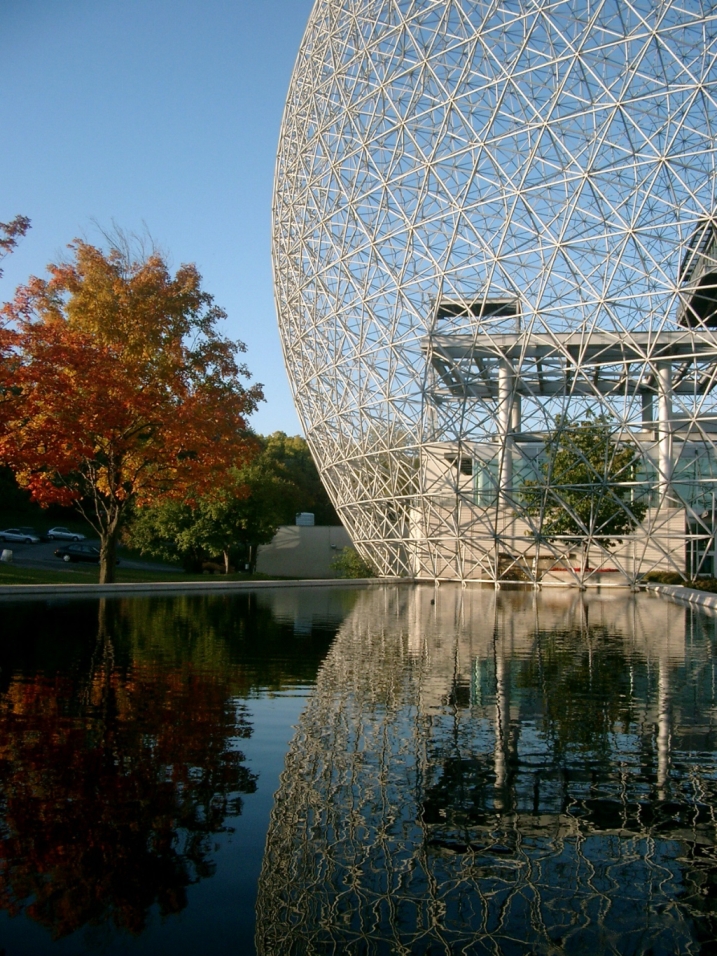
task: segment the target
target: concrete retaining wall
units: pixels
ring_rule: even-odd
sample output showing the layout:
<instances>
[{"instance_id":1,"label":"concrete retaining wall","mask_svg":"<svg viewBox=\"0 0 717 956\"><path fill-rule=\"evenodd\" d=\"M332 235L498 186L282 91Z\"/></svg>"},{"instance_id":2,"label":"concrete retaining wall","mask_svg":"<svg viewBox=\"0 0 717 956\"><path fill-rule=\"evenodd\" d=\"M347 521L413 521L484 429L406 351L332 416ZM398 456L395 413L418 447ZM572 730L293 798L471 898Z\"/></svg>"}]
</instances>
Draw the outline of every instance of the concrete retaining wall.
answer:
<instances>
[{"instance_id":1,"label":"concrete retaining wall","mask_svg":"<svg viewBox=\"0 0 717 956\"><path fill-rule=\"evenodd\" d=\"M410 578L388 577L386 578L352 579L273 580L265 581L222 581L210 580L193 582L121 583L109 585L89 584L48 584L6 585L0 586L0 598L35 598L53 595L65 598L75 596L96 598L101 597L178 594L187 594L209 592L231 592L283 588L350 587L361 587L414 583Z\"/></svg>"},{"instance_id":2,"label":"concrete retaining wall","mask_svg":"<svg viewBox=\"0 0 717 956\"><path fill-rule=\"evenodd\" d=\"M679 585L649 584L645 588L650 592L684 605L696 606L717 611L717 594Z\"/></svg>"},{"instance_id":3,"label":"concrete retaining wall","mask_svg":"<svg viewBox=\"0 0 717 956\"><path fill-rule=\"evenodd\" d=\"M338 574L331 567L332 562L343 548L352 546L351 540L344 526L319 526L307 527L291 525L280 527L272 541L258 549L257 572L264 574L280 576L324 579L337 578Z\"/></svg>"}]
</instances>

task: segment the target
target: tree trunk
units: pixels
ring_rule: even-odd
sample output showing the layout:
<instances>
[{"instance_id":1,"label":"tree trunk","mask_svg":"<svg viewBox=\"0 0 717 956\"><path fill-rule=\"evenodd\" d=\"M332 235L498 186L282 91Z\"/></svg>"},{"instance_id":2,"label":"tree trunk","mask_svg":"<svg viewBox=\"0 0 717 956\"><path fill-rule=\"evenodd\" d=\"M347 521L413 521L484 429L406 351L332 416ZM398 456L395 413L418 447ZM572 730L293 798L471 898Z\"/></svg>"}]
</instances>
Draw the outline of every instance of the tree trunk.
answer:
<instances>
[{"instance_id":1,"label":"tree trunk","mask_svg":"<svg viewBox=\"0 0 717 956\"><path fill-rule=\"evenodd\" d=\"M96 646L96 652L93 656L93 673L96 666L101 665L105 674L110 675L114 667L115 658L110 617L111 607L106 598L100 598L98 610L98 632Z\"/></svg>"},{"instance_id":2,"label":"tree trunk","mask_svg":"<svg viewBox=\"0 0 717 956\"><path fill-rule=\"evenodd\" d=\"M93 688L102 684L102 708L103 716L107 716L107 704L115 658L110 621L110 605L105 598L100 598L98 604L98 632L91 660L87 683L82 695L83 703L88 707L93 701ZM97 681L101 674L102 682Z\"/></svg>"},{"instance_id":3,"label":"tree trunk","mask_svg":"<svg viewBox=\"0 0 717 956\"><path fill-rule=\"evenodd\" d=\"M225 575L229 575L229 561L230 559L229 552L226 550L223 551L224 563L224 571Z\"/></svg>"},{"instance_id":4,"label":"tree trunk","mask_svg":"<svg viewBox=\"0 0 717 956\"><path fill-rule=\"evenodd\" d=\"M255 571L257 555L257 549L256 545L249 545L249 550L248 554L249 560L248 562L249 566L248 571L250 575L253 575Z\"/></svg>"},{"instance_id":5,"label":"tree trunk","mask_svg":"<svg viewBox=\"0 0 717 956\"><path fill-rule=\"evenodd\" d=\"M100 569L99 584L109 584L115 582L117 548L119 533L119 515L104 531L100 538Z\"/></svg>"}]
</instances>

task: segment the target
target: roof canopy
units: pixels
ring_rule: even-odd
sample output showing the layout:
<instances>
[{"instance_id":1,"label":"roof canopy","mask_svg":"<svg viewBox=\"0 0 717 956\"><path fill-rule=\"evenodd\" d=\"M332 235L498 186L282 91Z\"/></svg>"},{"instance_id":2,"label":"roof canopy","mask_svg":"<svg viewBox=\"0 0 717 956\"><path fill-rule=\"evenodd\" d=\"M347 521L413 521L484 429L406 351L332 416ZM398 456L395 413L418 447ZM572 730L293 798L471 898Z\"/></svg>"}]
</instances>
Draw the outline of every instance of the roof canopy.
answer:
<instances>
[{"instance_id":1,"label":"roof canopy","mask_svg":"<svg viewBox=\"0 0 717 956\"><path fill-rule=\"evenodd\" d=\"M657 368L667 363L672 366L672 391L681 394L706 394L717 384L717 331L684 329L676 331L617 333L603 331L564 333L522 331L513 334L429 335L422 339L421 347L439 378L438 392L455 397L497 398L501 366L513 376L513 392L535 398L568 395L657 393Z\"/></svg>"}]
</instances>

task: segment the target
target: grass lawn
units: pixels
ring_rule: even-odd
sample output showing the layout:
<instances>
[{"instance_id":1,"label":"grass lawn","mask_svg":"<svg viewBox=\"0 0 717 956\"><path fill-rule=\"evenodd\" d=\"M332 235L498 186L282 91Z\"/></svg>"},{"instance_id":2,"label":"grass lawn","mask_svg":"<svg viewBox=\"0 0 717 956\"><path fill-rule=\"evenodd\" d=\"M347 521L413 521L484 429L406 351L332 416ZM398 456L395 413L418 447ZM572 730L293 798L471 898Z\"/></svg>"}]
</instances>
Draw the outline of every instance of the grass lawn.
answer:
<instances>
[{"instance_id":1,"label":"grass lawn","mask_svg":"<svg viewBox=\"0 0 717 956\"><path fill-rule=\"evenodd\" d=\"M64 567L57 570L33 569L0 563L0 585L21 584L46 584L99 583L99 568L94 566ZM155 571L151 570L127 569L120 566L117 570L116 577L118 583L146 582L150 583L165 582L173 583L188 581L237 581L272 580L269 576L260 574L252 575L241 573L226 575L210 575Z\"/></svg>"}]
</instances>

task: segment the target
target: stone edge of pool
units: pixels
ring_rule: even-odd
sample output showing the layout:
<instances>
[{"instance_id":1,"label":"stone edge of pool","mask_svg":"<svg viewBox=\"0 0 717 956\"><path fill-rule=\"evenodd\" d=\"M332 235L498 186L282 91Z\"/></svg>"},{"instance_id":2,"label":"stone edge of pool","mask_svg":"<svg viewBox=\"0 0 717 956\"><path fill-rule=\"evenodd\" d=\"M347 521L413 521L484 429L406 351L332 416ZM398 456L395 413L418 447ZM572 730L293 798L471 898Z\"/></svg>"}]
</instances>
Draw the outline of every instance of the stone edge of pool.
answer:
<instances>
[{"instance_id":1,"label":"stone edge of pool","mask_svg":"<svg viewBox=\"0 0 717 956\"><path fill-rule=\"evenodd\" d=\"M710 609L717 610L717 594L679 585L649 584L644 587L650 592L681 604L694 605Z\"/></svg>"},{"instance_id":2,"label":"stone edge of pool","mask_svg":"<svg viewBox=\"0 0 717 956\"><path fill-rule=\"evenodd\" d=\"M0 585L0 597L69 596L73 595L101 597L123 595L211 592L217 593L277 588L358 587L405 584L429 583L406 577L383 577L356 579L283 579L252 581L137 582L107 585L93 584L32 584ZM696 605L717 610L717 594L679 585L648 584L641 587L652 594L687 605Z\"/></svg>"},{"instance_id":3,"label":"stone edge of pool","mask_svg":"<svg viewBox=\"0 0 717 956\"><path fill-rule=\"evenodd\" d=\"M121 595L208 592L226 592L252 590L282 587L302 588L319 587L362 587L389 584L413 583L412 579L397 577L352 579L312 579L241 581L206 581L117 583L109 585L91 584L30 584L0 585L0 597L61 595L66 597L70 595L86 595L100 597Z\"/></svg>"}]
</instances>

